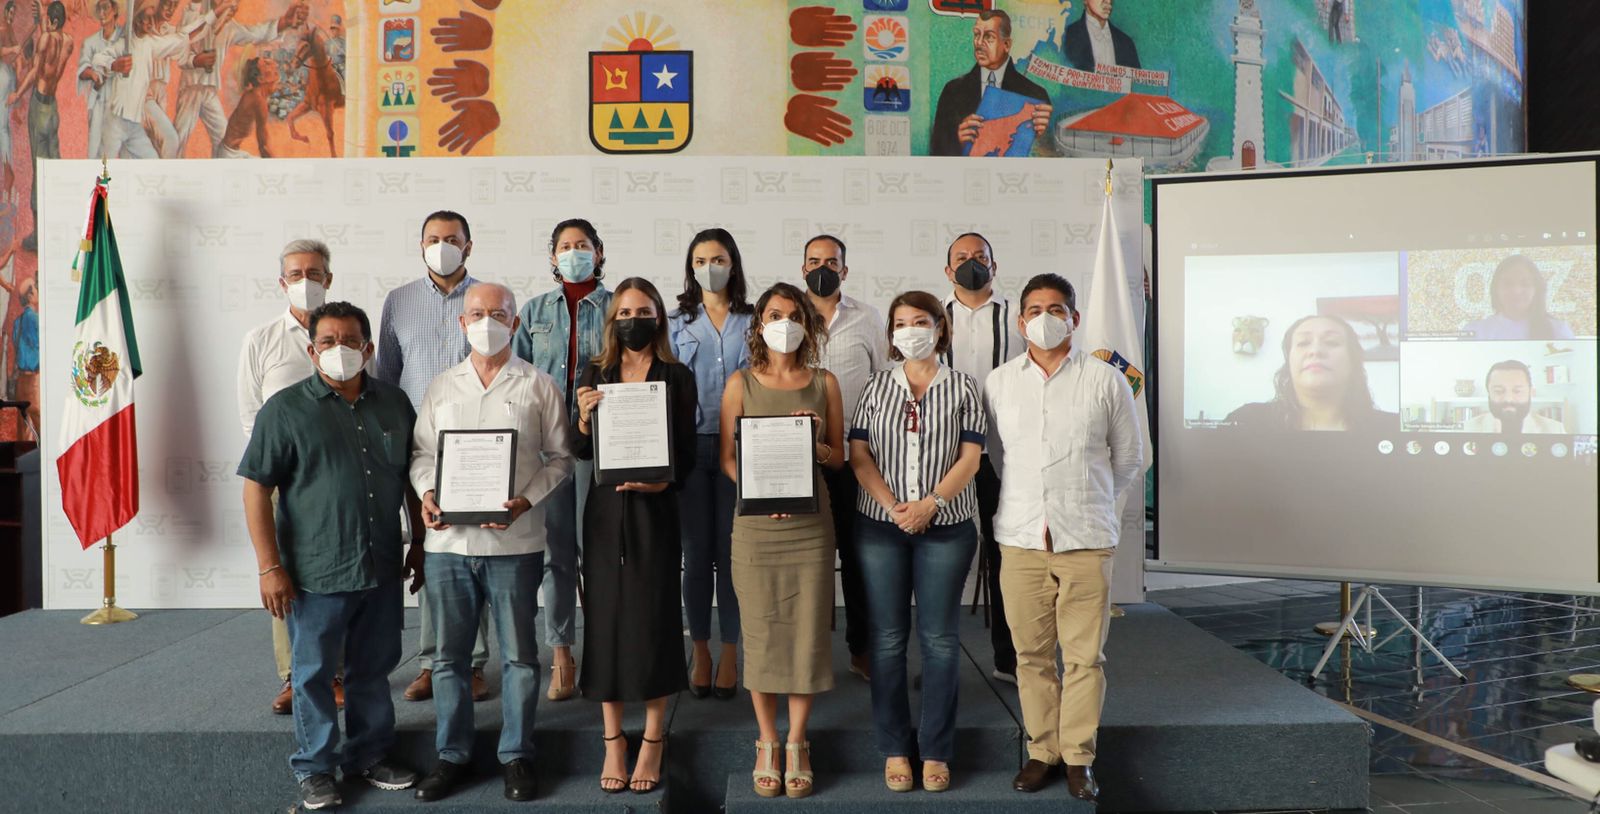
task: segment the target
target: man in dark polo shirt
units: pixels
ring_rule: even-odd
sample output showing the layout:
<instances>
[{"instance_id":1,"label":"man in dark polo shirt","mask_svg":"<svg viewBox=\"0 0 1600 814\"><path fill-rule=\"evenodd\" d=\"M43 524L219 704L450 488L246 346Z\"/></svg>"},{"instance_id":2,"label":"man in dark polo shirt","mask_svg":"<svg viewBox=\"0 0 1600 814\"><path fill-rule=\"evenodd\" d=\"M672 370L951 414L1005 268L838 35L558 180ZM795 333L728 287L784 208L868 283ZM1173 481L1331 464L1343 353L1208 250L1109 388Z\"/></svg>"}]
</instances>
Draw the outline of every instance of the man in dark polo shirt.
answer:
<instances>
[{"instance_id":1,"label":"man in dark polo shirt","mask_svg":"<svg viewBox=\"0 0 1600 814\"><path fill-rule=\"evenodd\" d=\"M373 354L370 323L364 312L348 303L333 302L310 312L308 326L316 374L273 395L262 408L237 473L244 480L245 513L258 564L263 605L276 617L287 619L292 652L293 704L297 750L289 759L306 809L317 810L342 803L333 773L341 767L347 780L359 777L379 789L396 790L411 787L417 775L386 757L394 741L394 710L387 677L399 662L403 621L402 582L410 576L413 594L422 586L423 550L419 540L404 556L400 514L403 506L416 513L416 503L407 480L415 413L405 393L362 372ZM331 683L342 653L344 666L346 743L339 749L339 729ZM275 520L270 494L274 488L280 497Z\"/></svg>"}]
</instances>

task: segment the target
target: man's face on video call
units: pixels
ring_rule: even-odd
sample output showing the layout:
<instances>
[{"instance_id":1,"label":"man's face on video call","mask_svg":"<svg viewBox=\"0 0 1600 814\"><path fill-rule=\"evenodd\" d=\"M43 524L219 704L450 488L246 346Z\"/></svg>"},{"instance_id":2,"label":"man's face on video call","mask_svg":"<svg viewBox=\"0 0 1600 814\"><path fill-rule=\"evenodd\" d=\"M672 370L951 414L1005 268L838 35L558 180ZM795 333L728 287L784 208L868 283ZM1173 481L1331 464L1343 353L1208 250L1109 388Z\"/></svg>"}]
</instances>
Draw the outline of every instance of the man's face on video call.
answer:
<instances>
[{"instance_id":1,"label":"man's face on video call","mask_svg":"<svg viewBox=\"0 0 1600 814\"><path fill-rule=\"evenodd\" d=\"M1501 421L1504 428L1518 428L1531 409L1532 388L1528 376L1520 370L1496 370L1488 377L1488 396L1490 409L1493 415Z\"/></svg>"}]
</instances>

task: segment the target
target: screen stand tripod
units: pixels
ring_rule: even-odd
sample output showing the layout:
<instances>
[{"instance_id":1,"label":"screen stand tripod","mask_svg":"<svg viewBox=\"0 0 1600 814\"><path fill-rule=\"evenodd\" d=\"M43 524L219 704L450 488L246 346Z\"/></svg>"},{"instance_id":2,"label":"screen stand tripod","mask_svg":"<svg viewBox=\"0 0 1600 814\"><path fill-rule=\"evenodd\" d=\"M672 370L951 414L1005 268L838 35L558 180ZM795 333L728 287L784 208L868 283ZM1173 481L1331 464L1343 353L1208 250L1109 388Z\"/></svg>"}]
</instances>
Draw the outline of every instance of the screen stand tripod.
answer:
<instances>
[{"instance_id":1,"label":"screen stand tripod","mask_svg":"<svg viewBox=\"0 0 1600 814\"><path fill-rule=\"evenodd\" d=\"M1374 630L1372 623L1372 602L1380 603L1430 652L1458 679L1465 680L1464 676L1435 646L1419 629L1408 620L1385 598L1377 587L1369 584L1363 587L1356 602L1352 604L1341 621L1339 631L1332 635L1324 652L1310 676L1310 680L1314 683L1339 646L1344 636L1348 636L1370 656L1376 648ZM1355 622L1357 616L1365 608L1365 624L1359 624Z\"/></svg>"}]
</instances>

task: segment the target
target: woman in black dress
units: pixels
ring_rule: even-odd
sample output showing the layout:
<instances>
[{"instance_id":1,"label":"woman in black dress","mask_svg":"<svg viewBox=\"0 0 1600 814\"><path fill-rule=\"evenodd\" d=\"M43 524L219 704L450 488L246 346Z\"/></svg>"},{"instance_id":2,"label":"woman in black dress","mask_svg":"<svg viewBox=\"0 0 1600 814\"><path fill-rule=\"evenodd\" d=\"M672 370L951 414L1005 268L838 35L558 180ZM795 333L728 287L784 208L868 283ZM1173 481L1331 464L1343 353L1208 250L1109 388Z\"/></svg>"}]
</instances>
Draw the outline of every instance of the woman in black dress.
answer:
<instances>
[{"instance_id":1,"label":"woman in black dress","mask_svg":"<svg viewBox=\"0 0 1600 814\"><path fill-rule=\"evenodd\" d=\"M671 482L610 485L591 484L584 514L583 582L585 590L584 658L579 684L584 698L602 702L606 752L600 787L607 792L649 793L659 786L667 698L687 687L679 583L680 547L678 489L692 471L695 462L697 394L693 373L672 355L665 309L657 289L644 278L629 278L616 287L605 325L603 351L584 369L577 392L578 418L573 453L586 461L594 456L591 418L603 396L596 385L623 382L665 382L672 430L673 473ZM622 732L624 702L645 702L646 722L638 760L630 779L624 779L627 745Z\"/></svg>"}]
</instances>

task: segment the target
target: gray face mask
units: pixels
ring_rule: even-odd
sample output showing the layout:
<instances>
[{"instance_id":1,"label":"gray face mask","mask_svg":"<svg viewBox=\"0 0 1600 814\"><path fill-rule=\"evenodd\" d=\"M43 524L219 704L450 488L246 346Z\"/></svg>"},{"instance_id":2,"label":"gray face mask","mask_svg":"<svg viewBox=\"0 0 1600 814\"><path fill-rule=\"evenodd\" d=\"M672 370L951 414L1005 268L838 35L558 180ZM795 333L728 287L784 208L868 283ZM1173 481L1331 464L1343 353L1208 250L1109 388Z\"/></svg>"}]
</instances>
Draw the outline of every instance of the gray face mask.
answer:
<instances>
[{"instance_id":1,"label":"gray face mask","mask_svg":"<svg viewBox=\"0 0 1600 814\"><path fill-rule=\"evenodd\" d=\"M723 264L709 264L694 268L694 277L698 285L704 290L714 292L720 292L727 286L731 272L731 267Z\"/></svg>"}]
</instances>

